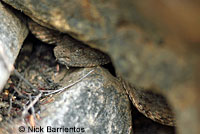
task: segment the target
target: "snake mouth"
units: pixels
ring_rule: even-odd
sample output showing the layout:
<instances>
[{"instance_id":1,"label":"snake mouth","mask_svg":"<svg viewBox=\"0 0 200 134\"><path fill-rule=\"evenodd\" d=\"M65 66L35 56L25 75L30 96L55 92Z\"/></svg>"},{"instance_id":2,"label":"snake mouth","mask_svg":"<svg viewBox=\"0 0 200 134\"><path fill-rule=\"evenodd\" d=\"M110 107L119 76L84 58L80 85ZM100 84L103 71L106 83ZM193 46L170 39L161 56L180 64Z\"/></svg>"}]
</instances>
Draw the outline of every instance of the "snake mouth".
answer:
<instances>
[{"instance_id":1,"label":"snake mouth","mask_svg":"<svg viewBox=\"0 0 200 134\"><path fill-rule=\"evenodd\" d=\"M60 64L65 65L68 70L69 68L69 63L68 63L70 59L66 57L64 58L60 58L56 59Z\"/></svg>"},{"instance_id":2,"label":"snake mouth","mask_svg":"<svg viewBox=\"0 0 200 134\"><path fill-rule=\"evenodd\" d=\"M66 65L68 61L69 62L70 61L68 57L64 57L62 58L57 58L56 60L61 64Z\"/></svg>"}]
</instances>

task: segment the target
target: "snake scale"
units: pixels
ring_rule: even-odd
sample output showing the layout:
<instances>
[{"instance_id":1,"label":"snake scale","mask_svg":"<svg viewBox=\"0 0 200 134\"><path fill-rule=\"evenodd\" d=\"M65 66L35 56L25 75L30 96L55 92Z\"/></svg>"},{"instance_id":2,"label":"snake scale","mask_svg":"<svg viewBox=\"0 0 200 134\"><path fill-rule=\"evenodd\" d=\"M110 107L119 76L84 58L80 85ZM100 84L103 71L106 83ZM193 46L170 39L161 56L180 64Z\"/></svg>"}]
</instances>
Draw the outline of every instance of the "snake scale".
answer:
<instances>
[{"instance_id":1,"label":"snake scale","mask_svg":"<svg viewBox=\"0 0 200 134\"><path fill-rule=\"evenodd\" d=\"M42 26L30 20L29 22L28 20L28 25L30 30L37 38L46 43L51 44L55 44L56 46L54 49L54 54L56 58L60 63L65 65L68 67L89 67L107 64L111 61L110 60L109 56L108 56L102 52L96 49L91 48L83 43L76 40L65 34L59 32ZM127 93L132 102L138 110L142 113L147 117L155 121L165 125L174 126L175 124L174 116L172 112L172 111L167 103L165 98L162 96L149 91L145 91L140 89L139 90L129 84L123 80L122 81L122 82Z\"/></svg>"}]
</instances>

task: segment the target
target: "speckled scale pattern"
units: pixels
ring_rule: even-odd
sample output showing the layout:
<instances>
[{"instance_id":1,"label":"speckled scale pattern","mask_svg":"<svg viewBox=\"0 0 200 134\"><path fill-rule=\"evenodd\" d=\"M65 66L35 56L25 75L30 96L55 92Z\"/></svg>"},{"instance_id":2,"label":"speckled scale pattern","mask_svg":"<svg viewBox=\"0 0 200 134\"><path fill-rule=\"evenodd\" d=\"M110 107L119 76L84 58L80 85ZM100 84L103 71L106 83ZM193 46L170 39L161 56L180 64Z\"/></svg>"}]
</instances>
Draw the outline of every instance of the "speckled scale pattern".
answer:
<instances>
[{"instance_id":1,"label":"speckled scale pattern","mask_svg":"<svg viewBox=\"0 0 200 134\"><path fill-rule=\"evenodd\" d=\"M123 80L122 81L122 82L126 91L129 96L130 99L134 105L138 110L138 111L142 113L147 117L155 121L164 125L172 126L176 126L175 123L174 115L169 105L166 100L162 95L155 93L154 93L151 91L136 88Z\"/></svg>"},{"instance_id":2,"label":"speckled scale pattern","mask_svg":"<svg viewBox=\"0 0 200 134\"><path fill-rule=\"evenodd\" d=\"M110 61L108 56L98 50L91 48L90 47L69 37L64 37L64 41L57 45L54 50L54 54L59 62L60 62L66 65L66 66L83 67L89 67L101 65L109 63Z\"/></svg>"},{"instance_id":3,"label":"speckled scale pattern","mask_svg":"<svg viewBox=\"0 0 200 134\"><path fill-rule=\"evenodd\" d=\"M29 21L28 23L30 31L39 39L44 42L49 44L53 44L57 45L54 49L54 54L59 63L66 65L68 67L90 67L95 66L102 65L106 64L110 62L110 60L109 56L98 50L90 47L86 45L79 41L78 41L67 35L51 29L46 28L30 20Z\"/></svg>"},{"instance_id":4,"label":"speckled scale pattern","mask_svg":"<svg viewBox=\"0 0 200 134\"><path fill-rule=\"evenodd\" d=\"M29 28L34 35L39 39L44 42L49 44L53 44L57 45L54 49L54 54L56 58L60 63L65 65L68 67L72 66L73 67L89 67L101 65L106 64L110 62L110 58L105 54L96 49L94 49L76 40L65 34L62 34L57 31L43 27L36 23L32 21L29 21ZM136 89L126 82L122 80L122 82L127 93L132 102L138 110L142 113L147 117L155 121L165 125L174 126L175 124L173 113L166 102L166 100L162 97L158 95L148 92L141 91Z\"/></svg>"},{"instance_id":5,"label":"speckled scale pattern","mask_svg":"<svg viewBox=\"0 0 200 134\"><path fill-rule=\"evenodd\" d=\"M41 26L35 22L34 22L31 20L29 20L28 23L29 28L32 33L35 37L39 39L43 42L47 43L48 44L55 44L62 41L63 35L63 34L59 32L52 29L44 28L46 27Z\"/></svg>"}]
</instances>

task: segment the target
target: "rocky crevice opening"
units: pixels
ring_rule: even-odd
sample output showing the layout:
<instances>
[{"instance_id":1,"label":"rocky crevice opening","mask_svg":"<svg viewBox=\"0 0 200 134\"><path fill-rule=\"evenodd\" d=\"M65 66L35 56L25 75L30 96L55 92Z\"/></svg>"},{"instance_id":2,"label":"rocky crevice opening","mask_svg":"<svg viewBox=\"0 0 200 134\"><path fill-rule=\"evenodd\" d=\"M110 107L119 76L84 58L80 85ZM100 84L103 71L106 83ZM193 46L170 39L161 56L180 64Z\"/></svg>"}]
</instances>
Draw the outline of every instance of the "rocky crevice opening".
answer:
<instances>
[{"instance_id":1,"label":"rocky crevice opening","mask_svg":"<svg viewBox=\"0 0 200 134\"><path fill-rule=\"evenodd\" d=\"M21 0L17 1L3 0L0 4L0 87L1 91L0 96L0 133L5 134L31 133L33 127L40 129L40 133L51 133L55 132L64 133L94 133L151 134L176 134L197 134L200 132L199 127L199 86L198 81L199 75L198 71L199 63L199 49L198 28L194 29L198 21L198 17L192 17L186 13L191 13L195 16L198 5L194 1L188 2L177 3L173 6L160 0L152 1L147 8L145 3L135 2L128 0L122 2L118 0L105 2L84 0L66 1L27 1ZM47 28L55 30L61 34L67 34L72 38L80 43L80 47L71 46L64 51L67 52L62 59L58 59L57 55L61 55L61 50L57 51L56 56L54 49L65 38L60 38L59 43L48 44L39 40L32 35L26 21L30 19ZM111 60L110 64L103 65L75 67L70 67L63 65L67 60L68 65L74 65L76 59L82 63L90 63L87 61L105 61L101 58L94 60L86 57L99 56L92 48L109 56ZM176 9L178 14L165 15L166 11L170 13ZM91 51L90 53L81 46L81 43L85 44ZM73 57L69 57L69 52L76 52ZM182 10L178 4L185 6L187 10ZM162 12L155 12L154 7L156 7ZM171 18L171 22L163 20L166 18ZM84 54L85 58L77 57ZM50 33L46 36L54 37ZM193 5L193 8L187 5ZM185 20L186 23L180 23ZM177 24L183 24L182 27Z\"/></svg>"}]
</instances>

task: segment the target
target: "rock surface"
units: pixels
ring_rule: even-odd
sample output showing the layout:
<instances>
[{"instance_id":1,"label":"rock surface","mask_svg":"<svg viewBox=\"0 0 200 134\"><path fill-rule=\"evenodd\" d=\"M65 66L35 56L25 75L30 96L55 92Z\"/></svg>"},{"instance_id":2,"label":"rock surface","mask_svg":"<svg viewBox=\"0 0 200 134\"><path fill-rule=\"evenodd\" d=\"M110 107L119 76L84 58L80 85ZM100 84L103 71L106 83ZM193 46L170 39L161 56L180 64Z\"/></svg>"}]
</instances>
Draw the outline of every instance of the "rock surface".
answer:
<instances>
[{"instance_id":1,"label":"rock surface","mask_svg":"<svg viewBox=\"0 0 200 134\"><path fill-rule=\"evenodd\" d=\"M196 66L195 66L198 62L197 58L193 58L193 60L189 60L191 56L200 56L198 55L189 55L194 52L186 49L187 45L182 42L173 42L158 29L149 19L142 14L138 8L140 8L140 3L134 2L128 0L121 2L120 0L114 1L111 0L106 2L84 0L64 1L66 0L54 1L50 1L46 0L42 1L37 0L35 1L28 1L20 0L16 1L8 0L3 0L14 7L22 11L37 22L48 27L52 27L62 32L66 32L90 45L108 53L111 57L117 70L127 79L132 83L147 88L152 87L165 90L173 89L180 85L185 84L191 77L198 74L193 74L195 70ZM182 48L180 49L174 49L174 45Z\"/></svg>"},{"instance_id":2,"label":"rock surface","mask_svg":"<svg viewBox=\"0 0 200 134\"><path fill-rule=\"evenodd\" d=\"M62 72L54 79L58 81L62 79L59 83L64 86L71 84L78 80L92 70L95 70L91 73L81 81L73 85L61 93L56 94L52 97L48 97L43 100L49 103L43 103L41 106L40 116L40 120L36 120L36 127L43 128L43 133L45 134L52 133L56 131L60 134L65 133L81 133L92 134L96 133L101 134L111 134L115 133L124 134L132 134L132 119L130 103L128 97L123 88L122 84L107 71L107 70L100 67L94 68L86 68L67 70L67 72L65 68L65 73ZM28 127L32 127L18 119L13 122L0 124L0 132L7 134L22 134L19 131L20 126L24 126L25 129L24 134L29 134Z\"/></svg>"},{"instance_id":3,"label":"rock surface","mask_svg":"<svg viewBox=\"0 0 200 134\"><path fill-rule=\"evenodd\" d=\"M28 30L22 18L22 16L19 20L20 14L16 13L15 12L13 9L11 9L4 5L0 2L0 46L0 90L3 88L10 75L11 71L12 71L14 62L18 54L22 44L28 33Z\"/></svg>"},{"instance_id":4,"label":"rock surface","mask_svg":"<svg viewBox=\"0 0 200 134\"><path fill-rule=\"evenodd\" d=\"M68 85L76 81L85 75L92 70L95 70L80 82L74 85L62 93L58 95L54 98L54 101L43 106L42 108L40 118L41 116L40 126L45 128L48 126L55 127L59 127L63 126L68 128L72 127L72 128L76 127L75 131L83 132L89 134L99 133L100 134L111 134L115 133L124 134L130 134L129 129L132 125L129 99L124 90L122 84L107 71L100 67L95 68L89 68L79 69L69 73L64 77L61 83L64 86Z\"/></svg>"},{"instance_id":5,"label":"rock surface","mask_svg":"<svg viewBox=\"0 0 200 134\"><path fill-rule=\"evenodd\" d=\"M74 81L82 76L76 77L68 78L67 74L76 73L84 69L78 70L71 69L67 71L65 67L63 66L60 67L60 73L56 72L56 66L55 59L52 52L53 47L46 44L41 44L41 42L29 42L34 38L29 35L28 39L24 43L24 44L16 61L15 68L35 87L37 87L42 90L47 90L58 89L59 81L65 77L63 82L64 86L67 79L70 79L70 83ZM134 108L132 107L131 109L133 125L129 127L129 131L133 131L136 134L174 134L174 127L170 127L159 124L145 117ZM1 108L0 114L4 115L2 119L4 122L0 121L0 133L5 134L14 134L19 133L19 126L29 127L27 126L30 122L30 120L26 120L26 123L21 120L14 120L14 122L10 121L10 117L21 117L19 108L16 112L14 109L18 107L23 107L24 103L26 104L26 98L18 100L13 101L12 113L9 117L5 116L8 111L6 107ZM16 80L12 75L9 83L13 83L12 86L16 85L19 90L25 92L31 92L30 87L26 85L23 81L14 81ZM53 101L51 105L60 102L60 99L50 98L46 98L41 99L41 106L44 104L42 115L46 116L49 112L49 110L46 111L44 108L48 108L48 103ZM57 107L50 106L51 110L50 116L55 114L51 113L55 110L52 110ZM5 91L0 95L0 99L5 98ZM38 103L35 107L35 111L39 116L38 107ZM9 107L9 101L4 101L1 103L5 103L7 102ZM36 122L39 127L40 120ZM5 120L9 120L9 123L5 123ZM11 86L10 94L12 94L12 88ZM147 103L141 107L148 105L150 103ZM29 116L26 116L25 119L29 119ZM73 127L70 131L76 130ZM141 100L139 101L143 102L145 99ZM153 107L155 105L149 105ZM54 80L53 82L52 77ZM56 110L55 111L60 112ZM75 112L78 113L80 112Z\"/></svg>"},{"instance_id":6,"label":"rock surface","mask_svg":"<svg viewBox=\"0 0 200 134\"><path fill-rule=\"evenodd\" d=\"M151 0L148 2L142 2L127 0L123 1L119 0L102 1L86 0L79 0L67 1L63 0L57 1L51 1L45 0L41 1L37 0L33 1L29 0L19 0L15 1L11 0L4 0L5 2L22 11L40 24L57 29L62 32L66 32L78 39L93 47L97 48L109 54L116 68L123 77L133 84L140 87L156 89L164 93L173 107L177 120L178 131L182 134L200 134L200 107L199 103L200 99L200 87L199 82L200 76L199 71L200 65L199 61L200 57L199 51L200 49L199 45L200 40L199 37L200 33L199 24L200 20L198 15L200 7L199 2L193 1L185 1L167 2L163 0Z\"/></svg>"},{"instance_id":7,"label":"rock surface","mask_svg":"<svg viewBox=\"0 0 200 134\"><path fill-rule=\"evenodd\" d=\"M40 42L30 42L33 38L30 34L28 38L25 42L15 64L16 68L35 88L43 93L42 97L38 101L34 106L35 115L39 115L40 119L36 118L33 122L35 122L36 126L44 128L44 133L48 133L46 131L47 126L60 128L65 127L69 132L67 133L100 133L104 134L111 133L131 134L132 119L130 102L122 84L116 77L112 76L110 72L106 69L102 67L86 68L72 68L68 69L63 65L59 65L59 70L54 56L53 55L53 47L50 45L44 44ZM0 133L9 134L20 134L23 132L19 132L19 127L24 126L26 131L22 133L27 133L28 127L31 127L30 113L28 113L24 116L20 114L27 106L27 100L27 93L31 94L33 100L36 98L37 92L33 92L32 88L25 82L20 80L12 75L10 79L10 83L7 87L11 84L10 93L12 95L12 88L17 87L19 93L23 94L20 98L16 93L15 96L17 99L12 101L12 105L10 117L6 117L7 110L4 106L5 114L0 112L3 116L2 121L0 121ZM67 85L72 85L61 93L56 92L53 96L51 92L57 91L62 87L69 86ZM84 75L93 70L88 76ZM18 106L17 114L13 114L16 110ZM3 102L7 102L5 98ZM48 92L51 95L47 96ZM2 100L3 95L0 95ZM16 119L13 121L10 119ZM63 131L62 128L60 134ZM78 83L71 84L75 82Z\"/></svg>"}]
</instances>

